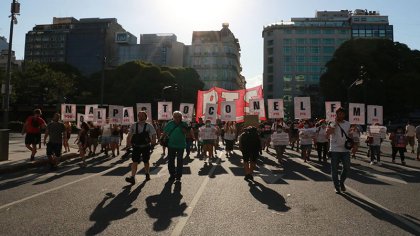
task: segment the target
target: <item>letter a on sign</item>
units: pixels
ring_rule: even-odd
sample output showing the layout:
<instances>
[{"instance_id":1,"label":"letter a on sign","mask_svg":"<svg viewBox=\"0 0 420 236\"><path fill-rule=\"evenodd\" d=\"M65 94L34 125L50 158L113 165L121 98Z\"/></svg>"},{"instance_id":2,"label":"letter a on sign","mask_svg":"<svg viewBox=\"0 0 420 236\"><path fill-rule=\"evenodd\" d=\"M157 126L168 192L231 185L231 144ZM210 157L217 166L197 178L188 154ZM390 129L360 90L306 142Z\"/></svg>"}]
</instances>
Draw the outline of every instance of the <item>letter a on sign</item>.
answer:
<instances>
[{"instance_id":1,"label":"letter a on sign","mask_svg":"<svg viewBox=\"0 0 420 236\"><path fill-rule=\"evenodd\" d=\"M307 119L311 118L311 114L310 97L294 97L294 105L295 119Z\"/></svg>"},{"instance_id":2,"label":"letter a on sign","mask_svg":"<svg viewBox=\"0 0 420 236\"><path fill-rule=\"evenodd\" d=\"M221 107L221 120L224 121L236 121L236 102L222 102Z\"/></svg>"}]
</instances>

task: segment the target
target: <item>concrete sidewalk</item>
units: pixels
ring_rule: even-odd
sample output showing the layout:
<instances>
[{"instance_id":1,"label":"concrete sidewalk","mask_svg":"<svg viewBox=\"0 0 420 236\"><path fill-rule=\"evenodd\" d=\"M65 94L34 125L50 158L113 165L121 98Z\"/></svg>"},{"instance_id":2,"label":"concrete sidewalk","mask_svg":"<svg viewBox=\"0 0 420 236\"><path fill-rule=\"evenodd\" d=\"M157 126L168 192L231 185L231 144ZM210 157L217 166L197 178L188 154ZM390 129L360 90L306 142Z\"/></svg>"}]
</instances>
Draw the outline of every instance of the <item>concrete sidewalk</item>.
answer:
<instances>
[{"instance_id":1,"label":"concrete sidewalk","mask_svg":"<svg viewBox=\"0 0 420 236\"><path fill-rule=\"evenodd\" d=\"M49 164L48 163L48 159L46 156L46 147L42 144L40 149L36 153L34 161L30 161L30 157L31 153L26 147L24 143L24 136L19 133L9 133L9 152L8 161L0 161L0 174L9 173L27 169L45 165ZM69 142L70 146L70 152L62 154L61 161L64 161L73 158L79 157L77 145L73 143L77 136L77 134L72 134ZM41 139L43 141L43 134Z\"/></svg>"}]
</instances>

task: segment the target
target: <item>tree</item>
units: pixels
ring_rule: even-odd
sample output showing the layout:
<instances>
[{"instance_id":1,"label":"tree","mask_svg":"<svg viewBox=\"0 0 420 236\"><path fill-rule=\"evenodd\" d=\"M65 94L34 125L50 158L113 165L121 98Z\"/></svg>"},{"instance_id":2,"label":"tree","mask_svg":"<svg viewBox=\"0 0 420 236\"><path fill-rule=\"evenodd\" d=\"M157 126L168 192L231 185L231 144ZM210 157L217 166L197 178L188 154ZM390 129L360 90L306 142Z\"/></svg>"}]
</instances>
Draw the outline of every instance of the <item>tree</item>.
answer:
<instances>
[{"instance_id":1,"label":"tree","mask_svg":"<svg viewBox=\"0 0 420 236\"><path fill-rule=\"evenodd\" d=\"M420 108L420 100L416 98L416 91L420 84L420 52L409 48L406 45L388 40L378 39L358 39L345 42L336 50L331 61L326 64L327 69L320 79L320 85L321 91L325 98L330 101L337 100L343 103L356 102L384 106L384 112L385 118L393 118L399 115L403 116L415 109Z\"/></svg>"}]
</instances>

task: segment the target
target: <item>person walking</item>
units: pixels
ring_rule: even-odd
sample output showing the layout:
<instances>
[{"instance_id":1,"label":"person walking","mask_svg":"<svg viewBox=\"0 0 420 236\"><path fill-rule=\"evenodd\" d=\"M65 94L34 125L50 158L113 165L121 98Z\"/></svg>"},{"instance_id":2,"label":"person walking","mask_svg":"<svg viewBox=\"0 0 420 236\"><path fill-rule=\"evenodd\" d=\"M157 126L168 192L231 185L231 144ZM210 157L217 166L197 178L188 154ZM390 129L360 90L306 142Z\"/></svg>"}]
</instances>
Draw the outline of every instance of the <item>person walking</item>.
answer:
<instances>
[{"instance_id":1,"label":"person walking","mask_svg":"<svg viewBox=\"0 0 420 236\"><path fill-rule=\"evenodd\" d=\"M131 184L135 185L135 177L138 168L138 164L143 160L145 172L145 179L146 181L150 180L150 166L149 162L152 148L156 145L156 140L157 136L156 131L152 124L146 123L147 117L147 113L144 111L139 111L137 115L138 117L138 122L134 123L130 128L127 138L127 145L132 146L132 153L131 176L124 179Z\"/></svg>"},{"instance_id":2,"label":"person walking","mask_svg":"<svg viewBox=\"0 0 420 236\"><path fill-rule=\"evenodd\" d=\"M71 136L72 130L72 125L70 121L68 121L64 122L64 123L66 135L66 139L64 140L63 141L64 153L69 152L70 152L69 140Z\"/></svg>"},{"instance_id":3,"label":"person walking","mask_svg":"<svg viewBox=\"0 0 420 236\"><path fill-rule=\"evenodd\" d=\"M397 127L397 128L394 133L393 131L390 135L389 139L391 140L392 150L392 162L395 163L395 159L397 152L400 154L401 161L402 165L405 165L405 159L404 152L406 151L406 147L408 139L407 136L405 136L403 129L403 127Z\"/></svg>"},{"instance_id":4,"label":"person walking","mask_svg":"<svg viewBox=\"0 0 420 236\"><path fill-rule=\"evenodd\" d=\"M318 161L321 162L321 158L324 163L327 162L328 142L328 135L327 137L326 129L327 125L325 120L320 120L319 125L316 130L315 139L316 147L317 151Z\"/></svg>"},{"instance_id":5,"label":"person walking","mask_svg":"<svg viewBox=\"0 0 420 236\"><path fill-rule=\"evenodd\" d=\"M236 138L236 122L232 121L227 121L224 127L224 134L226 157L231 157L233 154L233 148Z\"/></svg>"},{"instance_id":6,"label":"person walking","mask_svg":"<svg viewBox=\"0 0 420 236\"><path fill-rule=\"evenodd\" d=\"M259 156L261 149L261 144L259 136L256 128L252 126L248 126L250 127L245 128L243 133L239 136L239 148L242 153L244 164L245 177L244 178L246 181L253 180L253 172L256 166L256 162Z\"/></svg>"},{"instance_id":7,"label":"person walking","mask_svg":"<svg viewBox=\"0 0 420 236\"><path fill-rule=\"evenodd\" d=\"M64 140L65 142L67 138L66 130L65 127L63 123L59 121L60 119L60 114L56 113L55 113L51 122L47 125L45 133L43 142L46 147L46 154L48 158L50 165L51 169L56 169L58 165L58 161L57 159L61 157L62 148L62 144ZM48 138L48 142L47 144L47 140Z\"/></svg>"},{"instance_id":8,"label":"person walking","mask_svg":"<svg viewBox=\"0 0 420 236\"><path fill-rule=\"evenodd\" d=\"M382 140L381 136L380 131L378 128L379 124L377 123L376 123L372 126L368 127L368 136L370 140L370 156L371 160L370 164L373 165L376 163L379 165L381 165L381 144L383 140Z\"/></svg>"},{"instance_id":9,"label":"person walking","mask_svg":"<svg viewBox=\"0 0 420 236\"><path fill-rule=\"evenodd\" d=\"M411 147L411 153L414 153L415 140L416 132L416 127L409 121L407 124L405 129L407 138L408 139L408 143Z\"/></svg>"},{"instance_id":10,"label":"person walking","mask_svg":"<svg viewBox=\"0 0 420 236\"><path fill-rule=\"evenodd\" d=\"M331 172L336 194L339 194L346 191L345 181L350 170L350 154L349 150L345 146L346 141L350 128L350 123L344 119L346 114L344 108L341 107L336 110L336 117L335 121L330 123L327 129L327 133L330 137L330 148L329 150L331 154ZM338 167L340 162L342 163L343 167L340 174L338 172Z\"/></svg>"},{"instance_id":11,"label":"person walking","mask_svg":"<svg viewBox=\"0 0 420 236\"><path fill-rule=\"evenodd\" d=\"M87 123L86 122L82 122L81 126L81 130L80 130L77 138L77 142L79 149L79 153L82 160L82 162L79 166L83 168L86 167L85 156L86 156L86 152L88 141L88 137L89 127Z\"/></svg>"},{"instance_id":12,"label":"person walking","mask_svg":"<svg viewBox=\"0 0 420 236\"><path fill-rule=\"evenodd\" d=\"M37 152L37 146L41 141L41 129L45 129L46 125L45 121L40 117L42 113L40 109L36 109L33 111L33 115L29 116L26 120L23 126L22 131L22 135L26 133L25 140L25 144L27 148L31 151L30 161L34 161L36 152Z\"/></svg>"},{"instance_id":13,"label":"person walking","mask_svg":"<svg viewBox=\"0 0 420 236\"><path fill-rule=\"evenodd\" d=\"M315 132L314 128L311 128L308 120L303 121L303 126L299 131L299 138L300 140L301 156L305 163L306 162L310 160L310 155L312 150L313 140L315 137Z\"/></svg>"},{"instance_id":14,"label":"person walking","mask_svg":"<svg viewBox=\"0 0 420 236\"><path fill-rule=\"evenodd\" d=\"M275 126L276 130L271 136L271 139L272 145L274 148L276 152L276 157L278 161L278 164L282 164L284 158L284 154L286 149L286 147L289 143L289 137L288 133L284 131L284 129L281 125L277 125Z\"/></svg>"},{"instance_id":15,"label":"person walking","mask_svg":"<svg viewBox=\"0 0 420 236\"><path fill-rule=\"evenodd\" d=\"M350 132L349 134L351 138L352 138L354 142L353 147L351 151L352 155L352 158L356 158L355 154L357 153L359 145L360 145L360 139L361 133L359 128L358 125L353 124L352 126L351 124Z\"/></svg>"},{"instance_id":16,"label":"person walking","mask_svg":"<svg viewBox=\"0 0 420 236\"><path fill-rule=\"evenodd\" d=\"M200 127L199 132L199 139L201 140L203 148L202 154L204 159L208 158L208 162L210 163L214 158L213 149L215 149L215 141L217 138L217 129L216 127L212 125L210 120L206 120L205 125L205 126Z\"/></svg>"},{"instance_id":17,"label":"person walking","mask_svg":"<svg viewBox=\"0 0 420 236\"><path fill-rule=\"evenodd\" d=\"M168 122L164 129L164 135L169 138L168 145L168 168L170 175L169 180L172 181L176 179L177 181L181 181L183 166L183 153L186 146L186 135L188 124L182 121L182 113L179 111L173 111L173 120ZM177 163L175 169L175 158Z\"/></svg>"}]
</instances>

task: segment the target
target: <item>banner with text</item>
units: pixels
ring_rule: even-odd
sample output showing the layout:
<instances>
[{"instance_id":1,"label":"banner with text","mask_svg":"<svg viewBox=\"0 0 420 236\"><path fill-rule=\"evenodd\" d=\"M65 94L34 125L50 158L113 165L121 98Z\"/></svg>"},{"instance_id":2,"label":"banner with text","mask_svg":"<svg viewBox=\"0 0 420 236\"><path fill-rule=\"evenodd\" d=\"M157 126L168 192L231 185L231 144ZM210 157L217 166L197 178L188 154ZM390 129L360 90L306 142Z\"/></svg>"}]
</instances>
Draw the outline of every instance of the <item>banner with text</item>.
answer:
<instances>
[{"instance_id":1,"label":"banner with text","mask_svg":"<svg viewBox=\"0 0 420 236\"><path fill-rule=\"evenodd\" d=\"M235 102L231 101L233 102L222 102L221 113L221 120L224 121L236 121L236 106Z\"/></svg>"},{"instance_id":2,"label":"banner with text","mask_svg":"<svg viewBox=\"0 0 420 236\"><path fill-rule=\"evenodd\" d=\"M192 121L193 114L194 110L194 104L188 103L181 103L180 105L180 109L178 109L182 112L183 116L183 121L188 121L188 122Z\"/></svg>"},{"instance_id":3,"label":"banner with text","mask_svg":"<svg viewBox=\"0 0 420 236\"><path fill-rule=\"evenodd\" d=\"M135 116L136 121L138 119L137 116L139 111L145 111L147 115L147 120L148 122L152 121L152 114L151 103L136 103L136 110L137 112Z\"/></svg>"},{"instance_id":4,"label":"banner with text","mask_svg":"<svg viewBox=\"0 0 420 236\"><path fill-rule=\"evenodd\" d=\"M99 107L98 106L97 104L94 105L86 105L85 108L85 121L93 121L94 115L94 109Z\"/></svg>"},{"instance_id":5,"label":"banner with text","mask_svg":"<svg viewBox=\"0 0 420 236\"><path fill-rule=\"evenodd\" d=\"M134 111L133 107L124 107L123 110L123 115L122 124L125 125L130 125L134 123Z\"/></svg>"},{"instance_id":6,"label":"banner with text","mask_svg":"<svg viewBox=\"0 0 420 236\"><path fill-rule=\"evenodd\" d=\"M96 108L92 111L94 112L94 117L93 121L95 125L102 126L104 126L106 123L106 109L104 108Z\"/></svg>"},{"instance_id":7,"label":"banner with text","mask_svg":"<svg viewBox=\"0 0 420 236\"><path fill-rule=\"evenodd\" d=\"M284 118L284 104L283 99L268 99L268 118L273 119Z\"/></svg>"},{"instance_id":8,"label":"banner with text","mask_svg":"<svg viewBox=\"0 0 420 236\"><path fill-rule=\"evenodd\" d=\"M341 106L341 102L339 101L327 101L325 102L326 120L329 121L335 121L336 115L336 109L340 107Z\"/></svg>"},{"instance_id":9,"label":"banner with text","mask_svg":"<svg viewBox=\"0 0 420 236\"><path fill-rule=\"evenodd\" d=\"M109 124L121 124L122 122L123 115L123 111L124 107L122 106L110 105L109 107L108 114L109 120Z\"/></svg>"},{"instance_id":10,"label":"banner with text","mask_svg":"<svg viewBox=\"0 0 420 236\"><path fill-rule=\"evenodd\" d=\"M368 105L367 108L367 123L370 124L375 124L377 123L381 125L383 124L383 108L382 106L372 105Z\"/></svg>"},{"instance_id":11,"label":"banner with text","mask_svg":"<svg viewBox=\"0 0 420 236\"><path fill-rule=\"evenodd\" d=\"M61 117L63 122L72 121L76 121L76 104L61 104Z\"/></svg>"},{"instance_id":12,"label":"banner with text","mask_svg":"<svg viewBox=\"0 0 420 236\"><path fill-rule=\"evenodd\" d=\"M350 103L349 106L349 120L350 124L357 124L364 125L365 123L365 104L355 103Z\"/></svg>"},{"instance_id":13,"label":"banner with text","mask_svg":"<svg viewBox=\"0 0 420 236\"><path fill-rule=\"evenodd\" d=\"M171 120L172 118L172 102L158 102L158 120Z\"/></svg>"},{"instance_id":14,"label":"banner with text","mask_svg":"<svg viewBox=\"0 0 420 236\"><path fill-rule=\"evenodd\" d=\"M76 127L79 129L81 129L81 124L84 122L86 122L85 118L85 114L81 113L77 113L77 123Z\"/></svg>"},{"instance_id":15,"label":"banner with text","mask_svg":"<svg viewBox=\"0 0 420 236\"><path fill-rule=\"evenodd\" d=\"M196 119L197 119L205 115L206 104L216 104L216 110L217 114L221 115L221 102L228 101L235 102L236 106L236 117L237 121L242 122L244 118L245 113L249 111L249 103L250 99L255 98L263 98L263 93L262 86L258 86L253 88L248 89L236 90L231 91L216 87L211 88L210 90L204 91L198 91L197 96ZM265 120L265 117L260 118Z\"/></svg>"},{"instance_id":16,"label":"banner with text","mask_svg":"<svg viewBox=\"0 0 420 236\"><path fill-rule=\"evenodd\" d=\"M209 120L210 120L212 124L216 124L216 121L218 117L217 110L217 104L213 104L209 103L205 105L205 112L204 117L205 117L204 121Z\"/></svg>"},{"instance_id":17,"label":"banner with text","mask_svg":"<svg viewBox=\"0 0 420 236\"><path fill-rule=\"evenodd\" d=\"M294 97L294 107L295 119L310 119L311 117L311 110L310 97Z\"/></svg>"},{"instance_id":18,"label":"banner with text","mask_svg":"<svg viewBox=\"0 0 420 236\"><path fill-rule=\"evenodd\" d=\"M254 98L249 100L249 113L246 114L254 115L258 115L260 120L266 119L265 118L265 112L264 99L262 98Z\"/></svg>"}]
</instances>

